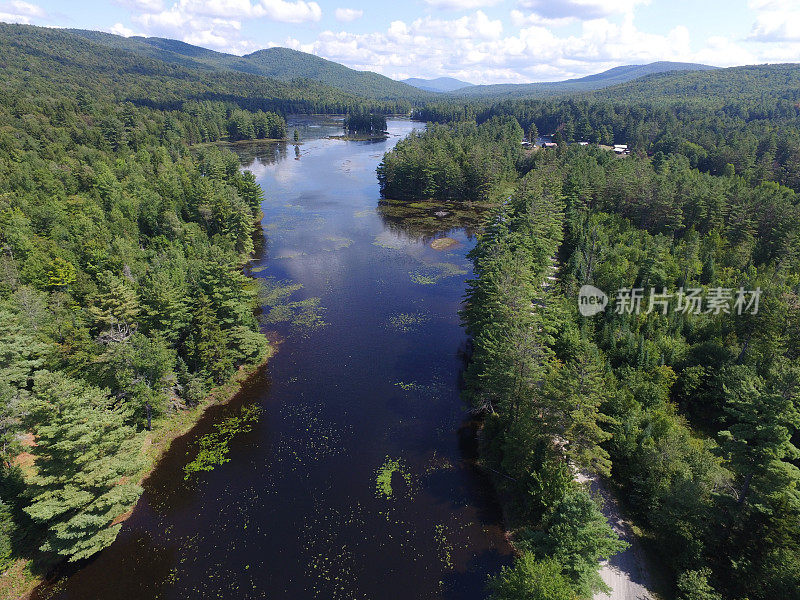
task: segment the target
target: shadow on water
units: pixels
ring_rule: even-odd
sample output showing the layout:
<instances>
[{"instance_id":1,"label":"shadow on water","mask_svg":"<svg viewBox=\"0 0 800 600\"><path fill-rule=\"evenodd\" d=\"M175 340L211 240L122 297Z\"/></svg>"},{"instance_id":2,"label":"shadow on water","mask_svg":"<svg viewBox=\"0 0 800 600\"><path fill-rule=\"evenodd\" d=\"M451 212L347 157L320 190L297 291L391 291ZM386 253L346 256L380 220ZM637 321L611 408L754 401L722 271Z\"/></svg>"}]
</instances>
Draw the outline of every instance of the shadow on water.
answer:
<instances>
[{"instance_id":1,"label":"shadow on water","mask_svg":"<svg viewBox=\"0 0 800 600\"><path fill-rule=\"evenodd\" d=\"M34 598L58 600L180 600L191 598L326 600L478 600L485 597L485 578L511 559L489 480L475 466L474 424L466 418L458 391L466 339L457 314L471 266L467 258L485 206L380 203L375 170L385 151L419 124L391 119L389 138L376 143L329 139L341 130L341 121L305 117L289 122L289 137L298 129L299 161L285 143L236 145L243 167L252 171L265 191L263 231L256 233L256 255L245 271L254 278L284 285L283 306L270 306L269 334L282 340L279 352L227 405L210 407L193 430L175 441L145 484L145 492L113 545L39 590ZM229 415L252 405L263 407L257 424L230 440L229 462L184 480L184 466L195 457L197 440ZM320 319L281 318L310 309L319 309Z\"/></svg>"}]
</instances>

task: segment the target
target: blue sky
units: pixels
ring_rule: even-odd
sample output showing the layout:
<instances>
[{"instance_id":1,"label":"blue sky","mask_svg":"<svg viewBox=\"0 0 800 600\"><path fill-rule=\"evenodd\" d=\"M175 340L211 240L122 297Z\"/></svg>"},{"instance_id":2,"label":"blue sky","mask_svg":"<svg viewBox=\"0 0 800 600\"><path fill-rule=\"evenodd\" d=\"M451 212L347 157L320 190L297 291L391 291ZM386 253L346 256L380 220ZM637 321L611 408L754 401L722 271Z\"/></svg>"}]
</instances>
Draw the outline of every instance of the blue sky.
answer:
<instances>
[{"instance_id":1,"label":"blue sky","mask_svg":"<svg viewBox=\"0 0 800 600\"><path fill-rule=\"evenodd\" d=\"M276 45L301 49L355 68L373 70L394 78L451 76L474 83L498 83L560 80L598 72L622 64L644 63L660 60L686 61L725 66L771 62L800 62L800 0L411 0L386 2L378 0L119 0L107 2L35 0L0 0L0 21L103 30L120 34L168 37L217 50L241 54Z\"/></svg>"}]
</instances>

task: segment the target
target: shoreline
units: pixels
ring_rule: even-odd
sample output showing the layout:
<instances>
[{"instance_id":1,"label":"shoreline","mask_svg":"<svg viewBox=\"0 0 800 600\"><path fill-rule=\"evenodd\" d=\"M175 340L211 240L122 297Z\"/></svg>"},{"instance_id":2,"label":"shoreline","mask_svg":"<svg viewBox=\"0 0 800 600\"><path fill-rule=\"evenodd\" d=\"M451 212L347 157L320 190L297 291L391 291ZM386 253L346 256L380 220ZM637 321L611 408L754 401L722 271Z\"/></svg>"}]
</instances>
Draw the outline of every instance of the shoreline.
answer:
<instances>
[{"instance_id":1,"label":"shoreline","mask_svg":"<svg viewBox=\"0 0 800 600\"><path fill-rule=\"evenodd\" d=\"M225 382L210 389L204 398L194 406L178 410L168 416L154 421L152 429L146 435L142 445L143 466L135 475L137 485L142 486L155 471L175 440L189 433L211 407L230 403L248 381L262 370L277 351L280 345L280 339L271 339L269 334L262 332L267 348L262 359L256 363L240 365L232 376ZM67 561L61 560L48 565L45 573L37 574L30 573L31 559L19 558L0 575L0 597L16 600L29 600L36 588L47 582L50 575ZM135 504L112 520L112 525L122 523L130 517L139 501L138 498ZM253 236L260 230L264 215L263 210L259 210L254 220ZM254 253L246 257L240 266L247 274L247 268L255 257ZM248 275L249 279L256 280L252 275Z\"/></svg>"},{"instance_id":2,"label":"shoreline","mask_svg":"<svg viewBox=\"0 0 800 600\"><path fill-rule=\"evenodd\" d=\"M210 408L230 403L248 381L262 370L277 351L279 343L262 333L269 343L269 348L261 362L240 366L229 380L211 389L204 399L193 407L184 409L161 422L154 423L153 429L146 435L142 448L145 463L136 477L137 484L142 486L158 467L175 440L191 432ZM0 593L8 595L8 599L29 600L36 588L48 582L48 578L64 561L54 564L49 573L34 575L28 570L32 561L28 559L18 559L15 564L8 568L0 577ZM112 523L118 524L130 517L137 504L116 517Z\"/></svg>"}]
</instances>

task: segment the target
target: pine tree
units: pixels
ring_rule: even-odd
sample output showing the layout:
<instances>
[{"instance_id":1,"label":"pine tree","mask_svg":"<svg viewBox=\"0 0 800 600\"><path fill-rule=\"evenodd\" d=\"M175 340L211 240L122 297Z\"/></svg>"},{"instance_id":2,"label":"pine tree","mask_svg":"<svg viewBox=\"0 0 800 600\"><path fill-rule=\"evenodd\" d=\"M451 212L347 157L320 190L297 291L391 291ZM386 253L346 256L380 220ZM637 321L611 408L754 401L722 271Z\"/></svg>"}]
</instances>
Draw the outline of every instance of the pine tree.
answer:
<instances>
[{"instance_id":1,"label":"pine tree","mask_svg":"<svg viewBox=\"0 0 800 600\"><path fill-rule=\"evenodd\" d=\"M33 396L27 405L25 424L36 438L36 445L31 450L35 457L35 474L29 479L31 503L24 510L36 521L47 526L47 534L41 550L65 556L74 561L88 557L107 546L114 540L121 526L111 522L135 503L143 490L128 479L140 468L142 437L124 423L124 416L111 408L111 402L105 392L57 373L42 373L37 376Z\"/></svg>"},{"instance_id":2,"label":"pine tree","mask_svg":"<svg viewBox=\"0 0 800 600\"><path fill-rule=\"evenodd\" d=\"M28 396L32 375L43 365L47 347L44 343L38 340L33 330L24 328L18 316L0 306L0 457L5 457L11 443L18 428L19 405Z\"/></svg>"},{"instance_id":3,"label":"pine tree","mask_svg":"<svg viewBox=\"0 0 800 600\"><path fill-rule=\"evenodd\" d=\"M100 278L104 289L97 297L93 306L88 309L101 329L100 339L106 343L123 341L129 338L137 328L137 320L140 310L138 299L135 292L123 279L107 272Z\"/></svg>"},{"instance_id":4,"label":"pine tree","mask_svg":"<svg viewBox=\"0 0 800 600\"><path fill-rule=\"evenodd\" d=\"M600 412L600 407L605 401L608 384L605 378L603 365L595 347L584 344L573 359L562 365L556 365L551 372L544 393L544 402L550 405L547 414L554 414L554 434L563 441L565 454L569 460L580 468L604 475L610 475L611 462L608 453L601 445L612 436L602 428L602 424L611 422L610 418Z\"/></svg>"}]
</instances>

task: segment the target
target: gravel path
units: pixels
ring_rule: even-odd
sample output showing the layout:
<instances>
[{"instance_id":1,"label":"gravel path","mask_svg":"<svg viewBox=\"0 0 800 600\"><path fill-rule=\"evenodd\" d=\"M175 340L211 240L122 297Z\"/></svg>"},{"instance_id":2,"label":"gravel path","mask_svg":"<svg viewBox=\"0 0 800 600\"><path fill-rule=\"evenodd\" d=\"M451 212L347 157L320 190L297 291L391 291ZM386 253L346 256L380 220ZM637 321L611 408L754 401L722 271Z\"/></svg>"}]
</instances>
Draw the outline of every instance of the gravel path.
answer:
<instances>
[{"instance_id":1,"label":"gravel path","mask_svg":"<svg viewBox=\"0 0 800 600\"><path fill-rule=\"evenodd\" d=\"M597 477L579 473L577 480L588 485L593 493L601 496L603 500L603 513L617 534L630 545L628 549L615 555L609 560L602 563L600 573L603 580L611 589L610 594L596 593L593 600L658 600L657 596L651 592L652 586L652 579L647 567L647 560L640 542L633 532L629 523L624 520L616 499Z\"/></svg>"}]
</instances>

